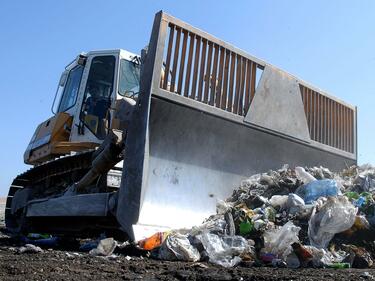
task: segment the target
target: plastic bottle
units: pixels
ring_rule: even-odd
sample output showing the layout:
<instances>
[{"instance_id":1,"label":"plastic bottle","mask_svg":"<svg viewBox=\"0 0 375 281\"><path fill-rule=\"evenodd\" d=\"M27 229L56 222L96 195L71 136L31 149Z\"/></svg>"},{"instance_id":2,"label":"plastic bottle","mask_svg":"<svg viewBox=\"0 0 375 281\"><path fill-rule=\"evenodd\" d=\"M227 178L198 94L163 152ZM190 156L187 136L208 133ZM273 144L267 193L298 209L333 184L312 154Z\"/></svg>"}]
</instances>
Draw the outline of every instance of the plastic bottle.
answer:
<instances>
[{"instance_id":1,"label":"plastic bottle","mask_svg":"<svg viewBox=\"0 0 375 281\"><path fill-rule=\"evenodd\" d=\"M326 179L322 180L317 180L313 181L308 184L303 185L298 188L295 193L302 198L303 198L306 204L310 204L314 201L321 197L336 196L341 194L341 193L336 181L331 179Z\"/></svg>"},{"instance_id":2,"label":"plastic bottle","mask_svg":"<svg viewBox=\"0 0 375 281\"><path fill-rule=\"evenodd\" d=\"M358 198L354 203L355 206L358 207L362 207L366 202L366 198L361 196L361 197Z\"/></svg>"},{"instance_id":3,"label":"plastic bottle","mask_svg":"<svg viewBox=\"0 0 375 281\"><path fill-rule=\"evenodd\" d=\"M152 250L157 247L158 247L163 243L166 238L170 233L171 232L158 232L156 233L150 237L145 239L138 242L139 247L145 250Z\"/></svg>"},{"instance_id":4,"label":"plastic bottle","mask_svg":"<svg viewBox=\"0 0 375 281\"><path fill-rule=\"evenodd\" d=\"M350 263L334 263L328 266L329 268L340 269L344 269L352 267L350 265Z\"/></svg>"},{"instance_id":5,"label":"plastic bottle","mask_svg":"<svg viewBox=\"0 0 375 281\"><path fill-rule=\"evenodd\" d=\"M240 229L240 234L242 235L246 235L252 232L254 228L254 227L253 223L249 220L248 220L241 222L239 227Z\"/></svg>"}]
</instances>

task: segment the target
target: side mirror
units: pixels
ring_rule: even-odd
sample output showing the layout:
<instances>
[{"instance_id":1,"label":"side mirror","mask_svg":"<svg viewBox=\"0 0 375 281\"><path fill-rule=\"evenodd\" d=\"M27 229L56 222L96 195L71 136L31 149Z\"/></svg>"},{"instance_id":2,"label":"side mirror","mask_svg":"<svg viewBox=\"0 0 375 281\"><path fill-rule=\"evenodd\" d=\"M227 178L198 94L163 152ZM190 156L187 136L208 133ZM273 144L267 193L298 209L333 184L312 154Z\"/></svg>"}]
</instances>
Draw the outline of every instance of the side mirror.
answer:
<instances>
[{"instance_id":1,"label":"side mirror","mask_svg":"<svg viewBox=\"0 0 375 281\"><path fill-rule=\"evenodd\" d=\"M87 60L87 56L83 53L82 53L77 57L76 61L78 62L76 63L82 66L85 66Z\"/></svg>"}]
</instances>

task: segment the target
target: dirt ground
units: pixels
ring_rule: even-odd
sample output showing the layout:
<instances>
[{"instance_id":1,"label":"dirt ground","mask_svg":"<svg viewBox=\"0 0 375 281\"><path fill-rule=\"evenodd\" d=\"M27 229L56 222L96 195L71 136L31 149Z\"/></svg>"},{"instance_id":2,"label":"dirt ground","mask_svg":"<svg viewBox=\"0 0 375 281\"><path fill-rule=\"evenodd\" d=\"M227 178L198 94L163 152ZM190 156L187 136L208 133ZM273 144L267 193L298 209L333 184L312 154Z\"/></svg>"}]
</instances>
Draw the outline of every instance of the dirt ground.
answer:
<instances>
[{"instance_id":1,"label":"dirt ground","mask_svg":"<svg viewBox=\"0 0 375 281\"><path fill-rule=\"evenodd\" d=\"M3 233L4 226L0 225L0 280L22 280L43 281L62 280L66 281L93 280L324 280L375 280L375 269L360 270L356 269L344 269L340 270L328 269L282 269L266 267L250 267L240 266L228 269L206 263L167 262L155 260L141 255L137 252L124 251L116 253L116 258L93 257L86 253L79 252L74 246L56 249L44 249L44 253L25 254L16 253L21 244ZM0 224L3 223L3 218L0 218Z\"/></svg>"}]
</instances>

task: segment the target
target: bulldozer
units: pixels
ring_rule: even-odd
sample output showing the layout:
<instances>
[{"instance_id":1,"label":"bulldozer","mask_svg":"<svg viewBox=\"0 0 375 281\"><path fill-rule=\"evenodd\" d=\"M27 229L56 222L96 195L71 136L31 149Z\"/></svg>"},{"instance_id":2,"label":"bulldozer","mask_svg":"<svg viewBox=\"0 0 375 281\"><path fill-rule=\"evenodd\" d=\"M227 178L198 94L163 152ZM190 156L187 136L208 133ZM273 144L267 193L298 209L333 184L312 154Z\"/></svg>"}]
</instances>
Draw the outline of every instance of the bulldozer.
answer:
<instances>
[{"instance_id":1,"label":"bulldozer","mask_svg":"<svg viewBox=\"0 0 375 281\"><path fill-rule=\"evenodd\" d=\"M231 194L234 188L250 175L277 168L286 163L292 166L309 166L322 165L336 171L357 163L357 108L338 99L300 79L217 38L161 11L156 14L149 43L140 56L121 49L97 51L79 54L62 72L52 107L53 116L38 126L24 154L24 162L34 167L15 178L10 187L6 205L6 228L15 235L33 232L90 236L105 232L136 241L161 230L189 227L199 224L216 210L216 204Z\"/></svg>"}]
</instances>

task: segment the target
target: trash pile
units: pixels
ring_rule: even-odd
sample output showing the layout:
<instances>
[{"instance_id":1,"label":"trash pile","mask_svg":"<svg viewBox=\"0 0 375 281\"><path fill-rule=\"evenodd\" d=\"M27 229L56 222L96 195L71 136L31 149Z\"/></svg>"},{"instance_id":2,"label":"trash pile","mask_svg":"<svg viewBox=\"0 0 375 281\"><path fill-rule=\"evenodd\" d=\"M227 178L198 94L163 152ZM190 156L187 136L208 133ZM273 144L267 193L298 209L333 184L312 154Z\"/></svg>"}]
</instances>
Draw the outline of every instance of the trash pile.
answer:
<instances>
[{"instance_id":1,"label":"trash pile","mask_svg":"<svg viewBox=\"0 0 375 281\"><path fill-rule=\"evenodd\" d=\"M226 267L232 267L239 264L243 266L267 266L297 268L304 267L316 267L347 268L351 267L364 268L372 267L375 249L375 168L368 165L359 167L353 166L339 173L333 173L326 168L320 167L307 168L297 167L293 170L286 165L279 170L255 175L244 181L233 193L231 197L217 204L217 214L210 217L201 225L188 230L180 230L158 233L138 243L139 248L151 251L153 257L164 260L199 261L206 261Z\"/></svg>"}]
</instances>

